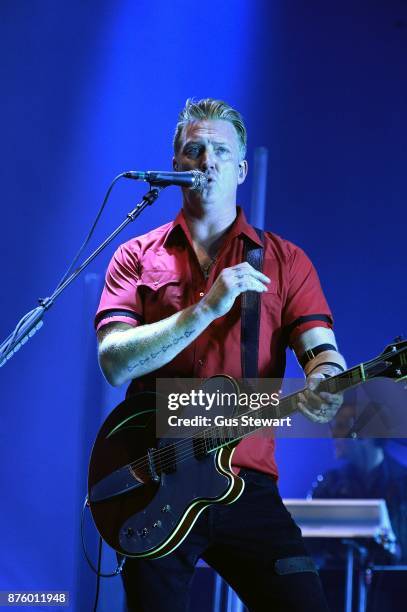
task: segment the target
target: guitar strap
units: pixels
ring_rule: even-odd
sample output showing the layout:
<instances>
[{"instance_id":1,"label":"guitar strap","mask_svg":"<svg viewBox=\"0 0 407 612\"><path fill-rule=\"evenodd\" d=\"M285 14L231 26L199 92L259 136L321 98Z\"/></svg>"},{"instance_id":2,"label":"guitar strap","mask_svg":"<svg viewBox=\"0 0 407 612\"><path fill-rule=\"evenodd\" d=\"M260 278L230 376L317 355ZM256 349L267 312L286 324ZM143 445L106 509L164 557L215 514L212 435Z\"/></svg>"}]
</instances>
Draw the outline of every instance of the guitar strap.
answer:
<instances>
[{"instance_id":1,"label":"guitar strap","mask_svg":"<svg viewBox=\"0 0 407 612\"><path fill-rule=\"evenodd\" d=\"M242 294L241 307L241 352L242 374L243 378L258 378L259 331L260 329L260 293L253 291L248 291ZM314 562L310 557L304 556L294 557L279 559L275 562L274 570L277 575L286 575L307 572L318 573ZM257 245L245 243L244 256L244 261L246 261L259 271L263 271L264 247L264 232L258 228L254 228L262 243L262 247Z\"/></svg>"},{"instance_id":2,"label":"guitar strap","mask_svg":"<svg viewBox=\"0 0 407 612\"><path fill-rule=\"evenodd\" d=\"M259 342L260 318L260 298L261 294L255 291L247 291L242 294L241 305L241 354L242 378L258 378L258 364ZM261 247L249 241L245 241L244 252L244 259L258 271L262 271L263 265L264 243L264 232L260 229L254 228L262 243Z\"/></svg>"}]
</instances>

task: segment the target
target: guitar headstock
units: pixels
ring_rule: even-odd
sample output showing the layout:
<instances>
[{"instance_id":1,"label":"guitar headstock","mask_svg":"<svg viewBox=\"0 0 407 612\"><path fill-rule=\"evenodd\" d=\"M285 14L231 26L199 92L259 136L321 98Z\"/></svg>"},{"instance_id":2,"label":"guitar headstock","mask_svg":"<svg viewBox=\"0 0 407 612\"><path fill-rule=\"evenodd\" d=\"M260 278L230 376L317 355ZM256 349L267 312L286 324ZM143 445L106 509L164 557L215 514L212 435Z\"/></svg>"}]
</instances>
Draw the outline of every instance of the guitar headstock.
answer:
<instances>
[{"instance_id":1,"label":"guitar headstock","mask_svg":"<svg viewBox=\"0 0 407 612\"><path fill-rule=\"evenodd\" d=\"M388 366L383 374L388 377L400 380L407 377L407 340L403 340L401 337L397 337L394 342L385 347L384 351L381 353L380 357L385 361Z\"/></svg>"}]
</instances>

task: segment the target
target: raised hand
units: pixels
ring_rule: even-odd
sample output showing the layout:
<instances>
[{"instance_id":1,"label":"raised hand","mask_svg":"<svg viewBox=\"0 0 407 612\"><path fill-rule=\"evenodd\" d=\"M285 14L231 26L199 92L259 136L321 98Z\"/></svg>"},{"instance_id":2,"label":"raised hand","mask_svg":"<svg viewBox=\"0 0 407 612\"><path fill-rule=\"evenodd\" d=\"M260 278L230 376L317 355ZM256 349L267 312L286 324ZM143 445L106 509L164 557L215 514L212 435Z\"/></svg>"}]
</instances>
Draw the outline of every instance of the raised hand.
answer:
<instances>
[{"instance_id":1,"label":"raised hand","mask_svg":"<svg viewBox=\"0 0 407 612\"><path fill-rule=\"evenodd\" d=\"M261 293L267 291L267 286L271 279L261 272L252 267L248 262L243 262L234 266L222 270L209 291L202 301L215 317L219 317L225 315L232 307L236 298L241 294L247 291L254 291Z\"/></svg>"}]
</instances>

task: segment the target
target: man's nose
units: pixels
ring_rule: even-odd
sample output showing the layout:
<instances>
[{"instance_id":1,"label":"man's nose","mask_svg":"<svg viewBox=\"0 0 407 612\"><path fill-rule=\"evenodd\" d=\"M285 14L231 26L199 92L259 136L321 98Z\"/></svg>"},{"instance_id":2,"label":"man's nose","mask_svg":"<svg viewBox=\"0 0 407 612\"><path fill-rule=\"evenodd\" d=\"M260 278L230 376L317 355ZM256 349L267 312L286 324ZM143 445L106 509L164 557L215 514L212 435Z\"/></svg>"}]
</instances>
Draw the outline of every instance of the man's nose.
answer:
<instances>
[{"instance_id":1,"label":"man's nose","mask_svg":"<svg viewBox=\"0 0 407 612\"><path fill-rule=\"evenodd\" d=\"M208 150L206 150L202 153L201 158L201 162L200 164L201 170L205 171L205 170L214 168L215 165L215 161L214 156L212 152Z\"/></svg>"}]
</instances>

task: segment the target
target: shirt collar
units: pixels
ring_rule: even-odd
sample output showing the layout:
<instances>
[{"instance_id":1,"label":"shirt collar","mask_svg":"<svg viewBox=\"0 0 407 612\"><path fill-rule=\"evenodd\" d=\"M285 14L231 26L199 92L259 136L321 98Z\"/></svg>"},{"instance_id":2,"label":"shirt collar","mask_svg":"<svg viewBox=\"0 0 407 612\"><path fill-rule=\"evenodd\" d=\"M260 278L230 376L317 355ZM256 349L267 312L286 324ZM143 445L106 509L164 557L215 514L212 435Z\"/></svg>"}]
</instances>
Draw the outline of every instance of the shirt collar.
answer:
<instances>
[{"instance_id":1,"label":"shirt collar","mask_svg":"<svg viewBox=\"0 0 407 612\"><path fill-rule=\"evenodd\" d=\"M263 247L262 241L260 239L255 230L247 221L243 210L239 207L237 207L237 215L232 225L227 234L228 240L230 240L237 236L243 235L259 246ZM165 247L173 244L177 244L180 234L183 234L190 244L192 245L192 239L182 208L177 215L170 228L165 239L164 244Z\"/></svg>"}]
</instances>

